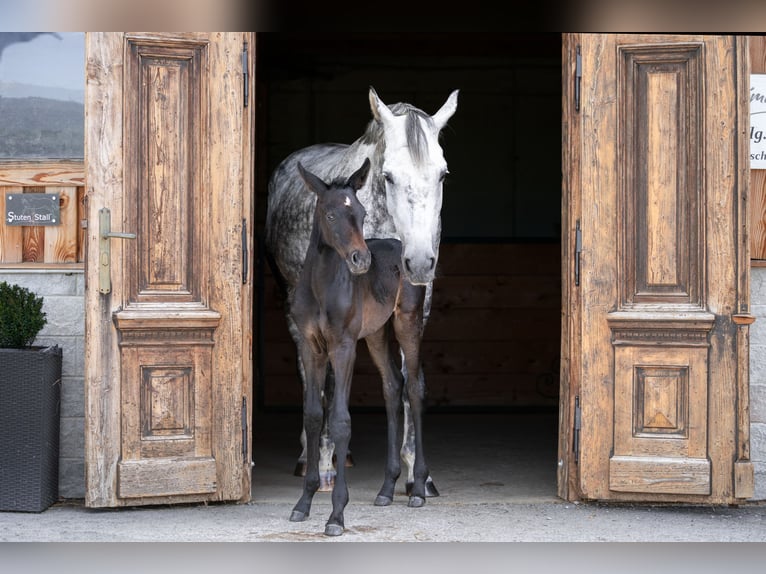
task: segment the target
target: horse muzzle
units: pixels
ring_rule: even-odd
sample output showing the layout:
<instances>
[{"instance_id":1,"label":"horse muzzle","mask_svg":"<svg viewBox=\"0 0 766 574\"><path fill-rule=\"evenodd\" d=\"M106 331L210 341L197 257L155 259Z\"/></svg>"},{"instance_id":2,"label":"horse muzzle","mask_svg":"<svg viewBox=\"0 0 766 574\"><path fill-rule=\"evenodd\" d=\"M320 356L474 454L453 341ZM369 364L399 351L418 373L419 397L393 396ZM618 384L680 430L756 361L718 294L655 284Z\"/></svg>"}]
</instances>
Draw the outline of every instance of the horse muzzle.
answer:
<instances>
[{"instance_id":1,"label":"horse muzzle","mask_svg":"<svg viewBox=\"0 0 766 574\"><path fill-rule=\"evenodd\" d=\"M368 272L371 265L371 252L366 248L365 250L356 250L351 252L346 258L346 262L350 272L355 275L360 275Z\"/></svg>"}]
</instances>

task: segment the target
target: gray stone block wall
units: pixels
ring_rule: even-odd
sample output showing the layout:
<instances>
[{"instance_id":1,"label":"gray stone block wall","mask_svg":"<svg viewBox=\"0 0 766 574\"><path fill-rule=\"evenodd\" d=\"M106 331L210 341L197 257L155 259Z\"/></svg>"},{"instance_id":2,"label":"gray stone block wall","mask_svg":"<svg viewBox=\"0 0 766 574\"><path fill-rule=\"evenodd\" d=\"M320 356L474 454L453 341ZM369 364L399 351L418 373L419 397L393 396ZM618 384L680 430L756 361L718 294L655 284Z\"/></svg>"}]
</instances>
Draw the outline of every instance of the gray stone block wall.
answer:
<instances>
[{"instance_id":1,"label":"gray stone block wall","mask_svg":"<svg viewBox=\"0 0 766 574\"><path fill-rule=\"evenodd\" d=\"M43 308L48 322L35 341L36 345L59 345L63 350L62 363L59 480L59 496L72 499L85 498L84 445L84 276L83 271L22 270L0 269L0 280L25 287L44 298Z\"/></svg>"},{"instance_id":2,"label":"gray stone block wall","mask_svg":"<svg viewBox=\"0 0 766 574\"><path fill-rule=\"evenodd\" d=\"M756 320L750 329L750 403L751 433L751 459L754 465L755 473L755 499L760 500L766 499L766 268L754 267L751 273L751 313L756 316Z\"/></svg>"}]
</instances>

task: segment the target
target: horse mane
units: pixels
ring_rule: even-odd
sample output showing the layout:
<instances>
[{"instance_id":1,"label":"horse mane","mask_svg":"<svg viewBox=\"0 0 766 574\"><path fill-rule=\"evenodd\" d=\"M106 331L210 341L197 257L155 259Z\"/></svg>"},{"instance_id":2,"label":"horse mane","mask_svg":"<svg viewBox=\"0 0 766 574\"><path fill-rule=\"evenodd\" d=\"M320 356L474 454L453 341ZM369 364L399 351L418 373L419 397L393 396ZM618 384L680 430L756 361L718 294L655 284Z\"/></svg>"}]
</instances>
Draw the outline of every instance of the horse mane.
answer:
<instances>
[{"instance_id":1,"label":"horse mane","mask_svg":"<svg viewBox=\"0 0 766 574\"><path fill-rule=\"evenodd\" d=\"M409 104L400 102L390 105L389 108L395 116L407 115L405 128L408 147L412 158L419 167L427 156L428 140L418 119L425 121L427 125L431 125L433 121L429 115L421 110ZM382 125L373 118L368 124L367 128L361 139L363 143L384 145Z\"/></svg>"}]
</instances>

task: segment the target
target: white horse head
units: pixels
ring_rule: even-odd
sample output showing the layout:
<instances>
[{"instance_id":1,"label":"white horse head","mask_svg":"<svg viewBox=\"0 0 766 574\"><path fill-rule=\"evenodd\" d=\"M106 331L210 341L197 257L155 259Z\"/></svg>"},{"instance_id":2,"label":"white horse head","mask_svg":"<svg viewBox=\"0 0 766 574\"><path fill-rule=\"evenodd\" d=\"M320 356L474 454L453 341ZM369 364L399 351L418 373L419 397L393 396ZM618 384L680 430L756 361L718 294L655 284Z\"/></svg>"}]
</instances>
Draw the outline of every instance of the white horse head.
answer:
<instances>
[{"instance_id":1,"label":"white horse head","mask_svg":"<svg viewBox=\"0 0 766 574\"><path fill-rule=\"evenodd\" d=\"M403 270L412 284L427 284L433 280L438 259L441 230L440 214L442 203L443 181L448 172L446 161L438 141L439 133L456 110L458 90L453 91L439 110L432 117L409 106L409 113L397 114L397 109L388 107L380 99L374 89L370 88L369 97L373 116L383 129L385 141L385 151L381 168L381 174L385 182L386 204L403 246L402 259Z\"/></svg>"}]
</instances>

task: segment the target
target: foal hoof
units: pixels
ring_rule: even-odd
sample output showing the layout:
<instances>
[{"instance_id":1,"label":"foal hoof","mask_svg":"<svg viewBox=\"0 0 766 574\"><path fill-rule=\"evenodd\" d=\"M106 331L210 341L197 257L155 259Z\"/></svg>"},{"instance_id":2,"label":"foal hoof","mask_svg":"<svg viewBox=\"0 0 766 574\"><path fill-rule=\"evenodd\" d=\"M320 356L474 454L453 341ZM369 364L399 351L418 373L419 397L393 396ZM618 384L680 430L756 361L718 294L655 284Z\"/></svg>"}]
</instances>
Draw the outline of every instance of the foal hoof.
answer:
<instances>
[{"instance_id":1,"label":"foal hoof","mask_svg":"<svg viewBox=\"0 0 766 574\"><path fill-rule=\"evenodd\" d=\"M343 527L337 524L327 524L324 532L326 536L338 536L342 535L344 531Z\"/></svg>"},{"instance_id":2,"label":"foal hoof","mask_svg":"<svg viewBox=\"0 0 766 574\"><path fill-rule=\"evenodd\" d=\"M289 521L294 522L300 522L304 521L308 518L309 514L298 510L293 510L290 516Z\"/></svg>"},{"instance_id":3,"label":"foal hoof","mask_svg":"<svg viewBox=\"0 0 766 574\"><path fill-rule=\"evenodd\" d=\"M425 498L417 496L411 496L408 503L408 507L415 508L419 508L424 506L426 501Z\"/></svg>"},{"instance_id":4,"label":"foal hoof","mask_svg":"<svg viewBox=\"0 0 766 574\"><path fill-rule=\"evenodd\" d=\"M376 506L389 506L392 502L392 498L387 496L382 495L378 495L375 499L374 504Z\"/></svg>"}]
</instances>

